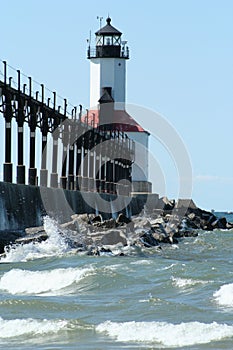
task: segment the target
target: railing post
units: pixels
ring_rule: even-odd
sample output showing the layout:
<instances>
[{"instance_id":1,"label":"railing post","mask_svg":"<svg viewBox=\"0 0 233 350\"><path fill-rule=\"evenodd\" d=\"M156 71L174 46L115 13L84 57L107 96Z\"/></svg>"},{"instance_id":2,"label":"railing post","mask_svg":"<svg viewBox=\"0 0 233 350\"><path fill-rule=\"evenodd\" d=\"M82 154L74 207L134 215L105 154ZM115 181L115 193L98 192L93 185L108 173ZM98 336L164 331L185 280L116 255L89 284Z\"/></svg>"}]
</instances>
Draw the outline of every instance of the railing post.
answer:
<instances>
[{"instance_id":1,"label":"railing post","mask_svg":"<svg viewBox=\"0 0 233 350\"><path fill-rule=\"evenodd\" d=\"M23 157L24 159L24 143L23 139L24 133L24 117L25 119L24 112L24 101L22 97L21 98L20 79L20 70L17 70L18 76L18 94L17 98L18 102L17 119L16 117L18 128L18 155L17 176L17 184L25 184L25 169L24 162Z\"/></svg>"},{"instance_id":2,"label":"railing post","mask_svg":"<svg viewBox=\"0 0 233 350\"><path fill-rule=\"evenodd\" d=\"M3 181L8 182L12 183L13 166L11 162L11 121L13 116L11 102L10 96L8 92L7 91L7 65L6 61L3 61L4 69L4 83L3 94L5 95L5 99L3 108L3 112L5 120L5 162L3 165Z\"/></svg>"},{"instance_id":3,"label":"railing post","mask_svg":"<svg viewBox=\"0 0 233 350\"><path fill-rule=\"evenodd\" d=\"M92 192L95 190L94 175L94 150L93 150L95 143L95 138L94 129L90 129L88 134L89 136L89 175L88 186L88 190Z\"/></svg>"},{"instance_id":4,"label":"railing post","mask_svg":"<svg viewBox=\"0 0 233 350\"><path fill-rule=\"evenodd\" d=\"M57 170L58 152L58 144L59 132L58 127L57 129L53 131L52 135L53 141L52 159L52 172L50 176L50 186L54 188L57 188L58 186L58 175Z\"/></svg>"},{"instance_id":5,"label":"railing post","mask_svg":"<svg viewBox=\"0 0 233 350\"><path fill-rule=\"evenodd\" d=\"M62 142L63 146L62 157L62 173L60 179L60 187L64 189L66 189L67 185L67 155L68 137L68 127L67 120L64 124L62 131Z\"/></svg>"},{"instance_id":6,"label":"railing post","mask_svg":"<svg viewBox=\"0 0 233 350\"><path fill-rule=\"evenodd\" d=\"M87 127L86 126L86 131L82 137L83 137L83 169L82 186L82 190L84 191L88 191L88 160L89 156L88 147L89 140L87 139L88 133Z\"/></svg>"},{"instance_id":7,"label":"railing post","mask_svg":"<svg viewBox=\"0 0 233 350\"><path fill-rule=\"evenodd\" d=\"M29 118L30 138L30 152L29 156L30 160L28 172L28 183L33 186L37 185L37 170L35 167L35 140L36 136L37 118L37 111L36 107L32 102L31 100L32 96L32 80L30 76L29 79L29 98L30 114Z\"/></svg>"},{"instance_id":8,"label":"railing post","mask_svg":"<svg viewBox=\"0 0 233 350\"><path fill-rule=\"evenodd\" d=\"M59 129L60 120L58 116L56 114L56 92L53 92L54 98L53 104L54 122L54 129L52 134L53 140L52 159L52 172L50 176L50 186L54 188L57 188L58 186L58 174L57 170L58 154L58 142L60 130Z\"/></svg>"},{"instance_id":9,"label":"railing post","mask_svg":"<svg viewBox=\"0 0 233 350\"><path fill-rule=\"evenodd\" d=\"M106 188L106 143L104 143L104 139L103 137L103 142L101 144L101 152L100 157L101 161L100 178L100 192L105 192Z\"/></svg>"},{"instance_id":10,"label":"railing post","mask_svg":"<svg viewBox=\"0 0 233 350\"><path fill-rule=\"evenodd\" d=\"M113 154L113 150L112 139L110 138L109 142L109 146L107 162L106 167L106 183L107 191L108 193L112 193L113 191L112 185L113 181L113 158L112 160Z\"/></svg>"},{"instance_id":11,"label":"railing post","mask_svg":"<svg viewBox=\"0 0 233 350\"><path fill-rule=\"evenodd\" d=\"M83 138L81 133L80 131L82 130L77 130L78 136L76 142L76 190L80 191L82 187L82 173L81 169L82 161L82 154L83 142ZM81 129L80 121L78 121L78 129Z\"/></svg>"},{"instance_id":12,"label":"railing post","mask_svg":"<svg viewBox=\"0 0 233 350\"><path fill-rule=\"evenodd\" d=\"M68 189L70 190L74 190L74 145L73 141L74 137L74 131L75 133L73 121L74 120L70 121L69 129L69 155L68 174Z\"/></svg>"},{"instance_id":13,"label":"railing post","mask_svg":"<svg viewBox=\"0 0 233 350\"><path fill-rule=\"evenodd\" d=\"M98 133L96 137L96 142L97 148L96 146L95 164L95 174L96 190L97 192L101 192L101 157L102 139L102 135L100 134L100 130L98 129L97 133Z\"/></svg>"},{"instance_id":14,"label":"railing post","mask_svg":"<svg viewBox=\"0 0 233 350\"><path fill-rule=\"evenodd\" d=\"M44 86L45 85L41 84L42 92L41 111L40 111L42 114L42 123L41 127L42 139L42 147L41 152L42 150L41 159L40 179L40 185L46 187L47 187L48 181L47 159L47 144L48 124L48 118L47 113L44 109Z\"/></svg>"}]
</instances>

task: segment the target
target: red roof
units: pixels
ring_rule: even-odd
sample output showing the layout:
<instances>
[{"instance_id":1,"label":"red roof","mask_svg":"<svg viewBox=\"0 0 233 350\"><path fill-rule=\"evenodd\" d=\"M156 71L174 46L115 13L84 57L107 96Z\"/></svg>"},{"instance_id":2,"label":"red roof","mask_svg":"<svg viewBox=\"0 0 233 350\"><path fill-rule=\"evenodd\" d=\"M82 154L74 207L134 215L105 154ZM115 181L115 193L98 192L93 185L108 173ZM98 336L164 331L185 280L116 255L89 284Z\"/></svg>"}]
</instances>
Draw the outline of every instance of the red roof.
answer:
<instances>
[{"instance_id":1,"label":"red roof","mask_svg":"<svg viewBox=\"0 0 233 350\"><path fill-rule=\"evenodd\" d=\"M114 110L113 121L114 119L114 124L117 129L122 131L125 132L148 132L142 128L142 126L135 121L125 110ZM84 123L85 122L94 127L97 127L99 124L99 110L89 110L88 113L88 121L87 119L87 115L83 115L81 119Z\"/></svg>"}]
</instances>

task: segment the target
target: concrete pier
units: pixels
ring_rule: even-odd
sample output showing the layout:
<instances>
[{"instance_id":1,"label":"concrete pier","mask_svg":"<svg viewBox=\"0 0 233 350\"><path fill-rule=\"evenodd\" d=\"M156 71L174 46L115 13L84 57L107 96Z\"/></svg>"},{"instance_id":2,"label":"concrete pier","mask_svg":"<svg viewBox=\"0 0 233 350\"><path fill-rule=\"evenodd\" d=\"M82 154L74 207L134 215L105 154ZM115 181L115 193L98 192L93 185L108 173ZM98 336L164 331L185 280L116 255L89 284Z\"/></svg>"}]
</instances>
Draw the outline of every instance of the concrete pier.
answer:
<instances>
[{"instance_id":1,"label":"concrete pier","mask_svg":"<svg viewBox=\"0 0 233 350\"><path fill-rule=\"evenodd\" d=\"M115 217L121 212L128 216L139 214L144 208L145 204L150 209L156 206L158 199L158 194L140 195L134 197L118 196L113 194L90 192L71 191L58 188L50 188L2 182L0 182L0 231L9 230L21 230L27 227L39 226L42 224L43 218L46 214L53 216L60 222L69 221L72 214L77 213L81 214L86 213L102 214L104 218Z\"/></svg>"}]
</instances>

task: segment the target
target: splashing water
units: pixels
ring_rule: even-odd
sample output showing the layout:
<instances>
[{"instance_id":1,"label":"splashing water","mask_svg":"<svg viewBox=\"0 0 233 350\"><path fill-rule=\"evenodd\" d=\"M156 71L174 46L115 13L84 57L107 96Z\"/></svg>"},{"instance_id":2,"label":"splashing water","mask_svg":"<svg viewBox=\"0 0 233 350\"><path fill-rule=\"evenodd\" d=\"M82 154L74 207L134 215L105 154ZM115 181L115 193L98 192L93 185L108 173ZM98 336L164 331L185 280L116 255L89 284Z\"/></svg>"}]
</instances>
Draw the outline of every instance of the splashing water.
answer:
<instances>
[{"instance_id":1,"label":"splashing water","mask_svg":"<svg viewBox=\"0 0 233 350\"><path fill-rule=\"evenodd\" d=\"M218 304L221 306L224 306L232 308L233 306L233 284L231 283L223 285L222 285L219 290L214 293L213 296Z\"/></svg>"},{"instance_id":2,"label":"splashing water","mask_svg":"<svg viewBox=\"0 0 233 350\"><path fill-rule=\"evenodd\" d=\"M44 219L44 228L49 238L45 241L39 242L33 242L26 244L19 244L11 246L6 252L6 256L1 260L4 262L15 262L32 260L42 258L61 255L64 254L70 250L69 246L65 239L59 232L58 226L55 220L47 216Z\"/></svg>"}]
</instances>

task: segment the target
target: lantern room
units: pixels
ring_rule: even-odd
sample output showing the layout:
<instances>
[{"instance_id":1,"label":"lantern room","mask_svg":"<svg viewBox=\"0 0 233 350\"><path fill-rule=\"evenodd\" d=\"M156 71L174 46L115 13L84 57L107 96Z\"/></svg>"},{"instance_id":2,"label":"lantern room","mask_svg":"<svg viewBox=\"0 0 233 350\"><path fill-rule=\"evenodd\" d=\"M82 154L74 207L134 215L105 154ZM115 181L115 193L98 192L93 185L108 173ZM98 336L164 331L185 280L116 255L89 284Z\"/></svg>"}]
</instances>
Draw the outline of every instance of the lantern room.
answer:
<instances>
[{"instance_id":1,"label":"lantern room","mask_svg":"<svg viewBox=\"0 0 233 350\"><path fill-rule=\"evenodd\" d=\"M95 33L96 37L96 46L94 50L89 47L88 52L88 58L120 58L120 57L128 59L129 57L129 51L127 46L126 48L126 41L122 41L121 38L122 33L111 25L111 19L109 16L106 20L107 24L101 28Z\"/></svg>"}]
</instances>

